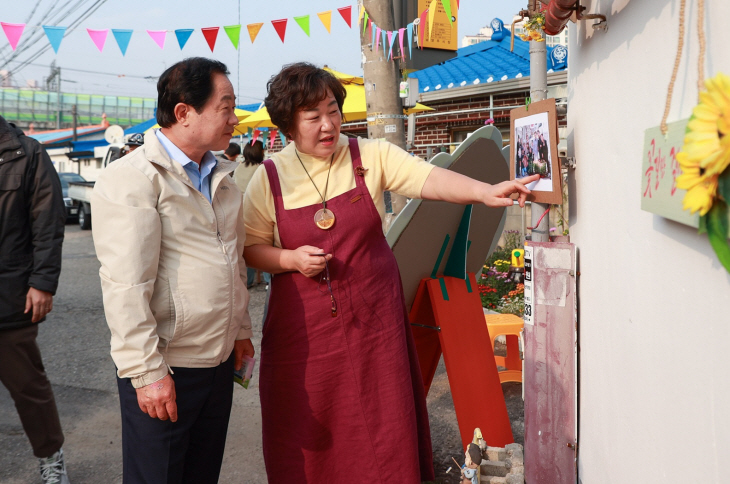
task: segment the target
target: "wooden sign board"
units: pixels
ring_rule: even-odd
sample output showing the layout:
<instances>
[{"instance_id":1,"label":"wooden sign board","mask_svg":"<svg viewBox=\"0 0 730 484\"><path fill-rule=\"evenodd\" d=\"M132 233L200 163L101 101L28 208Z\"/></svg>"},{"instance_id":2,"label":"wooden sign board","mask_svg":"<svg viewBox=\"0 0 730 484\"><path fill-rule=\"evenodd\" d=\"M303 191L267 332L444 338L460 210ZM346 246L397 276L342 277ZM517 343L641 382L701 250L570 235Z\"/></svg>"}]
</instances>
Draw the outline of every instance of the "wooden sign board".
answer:
<instances>
[{"instance_id":1,"label":"wooden sign board","mask_svg":"<svg viewBox=\"0 0 730 484\"><path fill-rule=\"evenodd\" d=\"M458 11L457 2L451 1L451 11L452 21L450 22L441 0L418 0L418 10L419 14L430 8L434 4L436 9L432 26L429 30L428 13L425 17L426 24L424 34L423 47L455 51L458 49ZM413 26L418 30L421 26Z\"/></svg>"},{"instance_id":2,"label":"wooden sign board","mask_svg":"<svg viewBox=\"0 0 730 484\"><path fill-rule=\"evenodd\" d=\"M557 146L559 136L558 132L556 111L554 98L532 103L527 106L514 109L510 111L510 180L521 178L538 173L542 176L538 181L526 185L532 192L527 200L538 203L555 204L562 204L561 175Z\"/></svg>"},{"instance_id":3,"label":"wooden sign board","mask_svg":"<svg viewBox=\"0 0 730 484\"><path fill-rule=\"evenodd\" d=\"M689 226L697 228L699 224L699 216L683 209L683 201L686 191L676 187L676 179L682 173L675 155L681 150L686 129L689 119L686 119L668 124L668 131L666 136L662 134L659 126L645 130L642 158L641 209Z\"/></svg>"}]
</instances>

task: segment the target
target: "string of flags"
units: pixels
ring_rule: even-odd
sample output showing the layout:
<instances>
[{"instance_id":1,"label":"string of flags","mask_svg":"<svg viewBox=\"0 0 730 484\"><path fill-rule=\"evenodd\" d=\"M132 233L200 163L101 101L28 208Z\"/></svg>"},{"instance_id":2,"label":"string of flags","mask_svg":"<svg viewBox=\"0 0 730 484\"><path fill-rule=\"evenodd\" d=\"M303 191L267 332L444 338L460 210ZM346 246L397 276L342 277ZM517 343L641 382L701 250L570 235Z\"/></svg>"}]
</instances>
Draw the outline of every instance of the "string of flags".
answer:
<instances>
[{"instance_id":1,"label":"string of flags","mask_svg":"<svg viewBox=\"0 0 730 484\"><path fill-rule=\"evenodd\" d=\"M123 56L126 54L134 29L94 29L86 28L87 32L91 40L100 52L103 52L110 30ZM161 50L164 47L168 32L174 32L179 46L182 51L195 29L177 29L173 31L163 30L145 30L149 36ZM12 49L15 51L27 25L23 23L14 23L0 22L3 31ZM68 27L44 25L30 28L43 28L47 38L53 50L57 54ZM220 27L216 26L200 29L211 51L214 51ZM236 25L222 26L225 32L235 49L238 49L242 25ZM280 39L284 44L288 18L270 21ZM252 45L265 23L261 22L245 25ZM310 36L310 15L293 17L295 21L308 37ZM327 32L331 33L332 10L316 13ZM352 28L352 6L347 6L336 9L349 28Z\"/></svg>"},{"instance_id":2,"label":"string of flags","mask_svg":"<svg viewBox=\"0 0 730 484\"><path fill-rule=\"evenodd\" d=\"M432 39L434 32L433 25L438 3L441 3L449 21L453 27L451 0L431 0L428 7L415 19L405 27L390 31L382 29L373 22L365 8L360 6L358 25L362 28L361 36L365 36L367 30L367 36L370 40L370 48L375 50L377 55L382 44L383 53L385 60L394 60L393 51L397 39L400 50L400 58L405 59L404 40L407 41L409 58L412 57L412 47L414 35L414 29L417 29L416 41L419 48L423 49L426 32L426 26L428 26L428 38ZM459 0L455 0L457 10L459 7Z\"/></svg>"}]
</instances>

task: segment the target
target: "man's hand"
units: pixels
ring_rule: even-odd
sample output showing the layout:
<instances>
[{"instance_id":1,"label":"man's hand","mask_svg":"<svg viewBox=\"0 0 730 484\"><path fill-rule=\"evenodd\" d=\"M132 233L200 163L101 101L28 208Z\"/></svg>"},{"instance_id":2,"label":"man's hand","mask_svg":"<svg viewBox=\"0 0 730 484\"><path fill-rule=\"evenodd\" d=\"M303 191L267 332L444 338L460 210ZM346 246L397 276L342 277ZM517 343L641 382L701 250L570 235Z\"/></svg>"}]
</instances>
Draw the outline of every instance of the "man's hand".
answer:
<instances>
[{"instance_id":1,"label":"man's hand","mask_svg":"<svg viewBox=\"0 0 730 484\"><path fill-rule=\"evenodd\" d=\"M30 287L26 297L25 312L26 314L32 310L32 322L37 323L51 311L53 307L53 297L51 293Z\"/></svg>"},{"instance_id":2,"label":"man's hand","mask_svg":"<svg viewBox=\"0 0 730 484\"><path fill-rule=\"evenodd\" d=\"M175 386L172 377L168 374L164 378L146 386L136 389L138 401L141 410L153 418L158 418L163 421L169 418L172 422L176 422L178 417L177 412Z\"/></svg>"},{"instance_id":3,"label":"man's hand","mask_svg":"<svg viewBox=\"0 0 730 484\"><path fill-rule=\"evenodd\" d=\"M254 347L250 339L245 339L243 340L236 340L234 344L234 366L235 370L240 370L243 365L243 357L246 356L253 357L255 353Z\"/></svg>"}]
</instances>

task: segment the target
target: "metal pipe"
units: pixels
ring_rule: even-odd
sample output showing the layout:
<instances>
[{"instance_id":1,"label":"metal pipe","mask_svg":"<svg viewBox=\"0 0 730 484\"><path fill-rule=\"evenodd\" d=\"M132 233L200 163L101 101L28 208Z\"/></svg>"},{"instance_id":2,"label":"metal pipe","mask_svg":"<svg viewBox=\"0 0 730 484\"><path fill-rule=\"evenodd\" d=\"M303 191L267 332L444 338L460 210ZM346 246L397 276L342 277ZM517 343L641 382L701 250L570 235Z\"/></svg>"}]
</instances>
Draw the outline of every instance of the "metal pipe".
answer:
<instances>
[{"instance_id":1,"label":"metal pipe","mask_svg":"<svg viewBox=\"0 0 730 484\"><path fill-rule=\"evenodd\" d=\"M547 35L558 35L566 26L578 3L578 0L551 0L547 8L547 12L545 14L545 21L544 30Z\"/></svg>"},{"instance_id":2,"label":"metal pipe","mask_svg":"<svg viewBox=\"0 0 730 484\"><path fill-rule=\"evenodd\" d=\"M547 51L545 42L530 41L530 95L533 102L545 100L547 96ZM543 242L549 242L549 212L543 218L543 214L549 209L549 204L536 203L532 203L531 210L532 241Z\"/></svg>"}]
</instances>

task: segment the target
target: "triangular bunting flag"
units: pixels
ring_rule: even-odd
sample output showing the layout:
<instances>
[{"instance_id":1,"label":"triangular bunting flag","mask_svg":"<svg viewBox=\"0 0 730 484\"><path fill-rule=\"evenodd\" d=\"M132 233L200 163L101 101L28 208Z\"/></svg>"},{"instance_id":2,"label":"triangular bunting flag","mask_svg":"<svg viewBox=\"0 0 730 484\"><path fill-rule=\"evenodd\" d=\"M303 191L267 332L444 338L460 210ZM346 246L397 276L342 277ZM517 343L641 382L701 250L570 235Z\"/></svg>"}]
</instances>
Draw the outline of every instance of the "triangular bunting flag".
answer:
<instances>
[{"instance_id":1,"label":"triangular bunting flag","mask_svg":"<svg viewBox=\"0 0 730 484\"><path fill-rule=\"evenodd\" d=\"M368 13L365 10L364 5L360 5L360 8L358 16L358 24L362 21L364 14ZM342 8L346 8L348 7L344 7Z\"/></svg>"},{"instance_id":2,"label":"triangular bunting flag","mask_svg":"<svg viewBox=\"0 0 730 484\"><path fill-rule=\"evenodd\" d=\"M306 15L302 16L294 17L294 19L306 34L308 36L310 36L310 32L309 21L310 17L309 15Z\"/></svg>"},{"instance_id":3,"label":"triangular bunting flag","mask_svg":"<svg viewBox=\"0 0 730 484\"><path fill-rule=\"evenodd\" d=\"M436 10L436 4L437 0L432 0L429 7L428 19L429 35L429 39L433 39L433 24L435 16Z\"/></svg>"},{"instance_id":4,"label":"triangular bunting flag","mask_svg":"<svg viewBox=\"0 0 730 484\"><path fill-rule=\"evenodd\" d=\"M99 51L102 52L104 47L108 32L108 29L96 30L86 28L89 35Z\"/></svg>"},{"instance_id":5,"label":"triangular bunting flag","mask_svg":"<svg viewBox=\"0 0 730 484\"><path fill-rule=\"evenodd\" d=\"M265 149L266 146L269 134L269 131L264 131L261 133L262 141Z\"/></svg>"},{"instance_id":6,"label":"triangular bunting flag","mask_svg":"<svg viewBox=\"0 0 730 484\"><path fill-rule=\"evenodd\" d=\"M372 23L371 34L371 50L372 52L374 46L376 50L377 53L377 40L378 36L377 33L378 29L376 24Z\"/></svg>"},{"instance_id":7,"label":"triangular bunting flag","mask_svg":"<svg viewBox=\"0 0 730 484\"><path fill-rule=\"evenodd\" d=\"M460 7L460 0L456 0L457 4L457 11Z\"/></svg>"},{"instance_id":8,"label":"triangular bunting flag","mask_svg":"<svg viewBox=\"0 0 730 484\"><path fill-rule=\"evenodd\" d=\"M365 12L365 14L364 19L362 23L363 30L363 34L364 36L366 26L369 25L369 24L371 20L367 12Z\"/></svg>"},{"instance_id":9,"label":"triangular bunting flag","mask_svg":"<svg viewBox=\"0 0 730 484\"><path fill-rule=\"evenodd\" d=\"M375 51L377 55L377 53L379 48L381 33L381 28L376 26L375 39ZM383 46L385 49L385 44Z\"/></svg>"},{"instance_id":10,"label":"triangular bunting flag","mask_svg":"<svg viewBox=\"0 0 730 484\"><path fill-rule=\"evenodd\" d=\"M16 24L10 23L0 22L3 30L13 50L15 50L23 31L26 24Z\"/></svg>"},{"instance_id":11,"label":"triangular bunting flag","mask_svg":"<svg viewBox=\"0 0 730 484\"><path fill-rule=\"evenodd\" d=\"M388 60L393 58L393 49L394 43L396 39L398 36L398 31L387 31L389 46L388 56Z\"/></svg>"},{"instance_id":12,"label":"triangular bunting flag","mask_svg":"<svg viewBox=\"0 0 730 484\"><path fill-rule=\"evenodd\" d=\"M158 30L157 31L151 30L147 30L147 32L150 36L161 49L165 49L164 48L167 30Z\"/></svg>"},{"instance_id":13,"label":"triangular bunting flag","mask_svg":"<svg viewBox=\"0 0 730 484\"><path fill-rule=\"evenodd\" d=\"M321 12L317 14L319 18L329 33L331 33L331 11Z\"/></svg>"},{"instance_id":14,"label":"triangular bunting flag","mask_svg":"<svg viewBox=\"0 0 730 484\"><path fill-rule=\"evenodd\" d=\"M453 24L452 19L451 5L450 0L440 0L443 5L446 14L449 20L450 24Z\"/></svg>"},{"instance_id":15,"label":"triangular bunting flag","mask_svg":"<svg viewBox=\"0 0 730 484\"><path fill-rule=\"evenodd\" d=\"M133 30L129 29L112 29L112 32L119 48L123 56L125 56L132 34Z\"/></svg>"},{"instance_id":16,"label":"triangular bunting flag","mask_svg":"<svg viewBox=\"0 0 730 484\"><path fill-rule=\"evenodd\" d=\"M62 40L66 30L66 27L46 26L44 24L43 28L50 43L55 53L57 54Z\"/></svg>"},{"instance_id":17,"label":"triangular bunting flag","mask_svg":"<svg viewBox=\"0 0 730 484\"><path fill-rule=\"evenodd\" d=\"M398 31L398 35L400 51L400 55L405 61L404 45L403 47L404 39L404 34L406 29L401 27Z\"/></svg>"},{"instance_id":18,"label":"triangular bunting flag","mask_svg":"<svg viewBox=\"0 0 730 484\"><path fill-rule=\"evenodd\" d=\"M224 30L231 41L235 49L238 50L240 35L241 25L224 26Z\"/></svg>"},{"instance_id":19,"label":"triangular bunting flag","mask_svg":"<svg viewBox=\"0 0 730 484\"><path fill-rule=\"evenodd\" d=\"M247 129L247 136L252 142L252 138L253 128L249 127Z\"/></svg>"},{"instance_id":20,"label":"triangular bunting flag","mask_svg":"<svg viewBox=\"0 0 730 484\"><path fill-rule=\"evenodd\" d=\"M252 24L248 24L247 27L252 44L253 44L260 30L264 24L262 23L256 23Z\"/></svg>"},{"instance_id":21,"label":"triangular bunting flag","mask_svg":"<svg viewBox=\"0 0 730 484\"><path fill-rule=\"evenodd\" d=\"M427 9L422 12L420 16L419 31L418 40L419 38L419 48L423 49L424 38L425 32L426 22L425 22L429 9Z\"/></svg>"},{"instance_id":22,"label":"triangular bunting flag","mask_svg":"<svg viewBox=\"0 0 730 484\"><path fill-rule=\"evenodd\" d=\"M368 33L368 37L371 38L372 38L372 30L373 32L372 25L372 19L368 19L367 22L367 26L369 30Z\"/></svg>"},{"instance_id":23,"label":"triangular bunting flag","mask_svg":"<svg viewBox=\"0 0 730 484\"><path fill-rule=\"evenodd\" d=\"M182 50L186 44L194 30L195 29L178 29L174 31L180 48Z\"/></svg>"},{"instance_id":24,"label":"triangular bunting flag","mask_svg":"<svg viewBox=\"0 0 730 484\"><path fill-rule=\"evenodd\" d=\"M271 21L274 27L282 42L283 44L284 42L285 36L288 19L278 19L280 20L275 20Z\"/></svg>"},{"instance_id":25,"label":"triangular bunting flag","mask_svg":"<svg viewBox=\"0 0 730 484\"><path fill-rule=\"evenodd\" d=\"M270 142L269 149L273 149L273 147L276 137L277 131L275 130L271 130Z\"/></svg>"},{"instance_id":26,"label":"triangular bunting flag","mask_svg":"<svg viewBox=\"0 0 730 484\"><path fill-rule=\"evenodd\" d=\"M279 137L282 143L282 147L286 147L287 143L286 140L286 136L283 132L279 131Z\"/></svg>"},{"instance_id":27,"label":"triangular bunting flag","mask_svg":"<svg viewBox=\"0 0 730 484\"><path fill-rule=\"evenodd\" d=\"M346 6L348 7L344 7L338 8L338 11L348 25L349 28L351 28L351 11L352 7L350 6Z\"/></svg>"},{"instance_id":28,"label":"triangular bunting flag","mask_svg":"<svg viewBox=\"0 0 730 484\"><path fill-rule=\"evenodd\" d=\"M208 44L211 51L213 53L219 29L219 27L209 27L207 28L202 28L201 30Z\"/></svg>"},{"instance_id":29,"label":"triangular bunting flag","mask_svg":"<svg viewBox=\"0 0 730 484\"><path fill-rule=\"evenodd\" d=\"M382 40L383 52L383 56L384 54L386 61L388 57L387 46L388 48L387 41L387 31L385 30L381 30L380 35L380 36Z\"/></svg>"},{"instance_id":30,"label":"triangular bunting flag","mask_svg":"<svg viewBox=\"0 0 730 484\"><path fill-rule=\"evenodd\" d=\"M253 137L251 142L252 144L256 142L261 134L261 131L257 129L256 128L253 132Z\"/></svg>"},{"instance_id":31,"label":"triangular bunting flag","mask_svg":"<svg viewBox=\"0 0 730 484\"><path fill-rule=\"evenodd\" d=\"M406 28L407 30L409 53L409 58L412 58L412 53L413 33L413 24L412 22L408 24Z\"/></svg>"}]
</instances>

